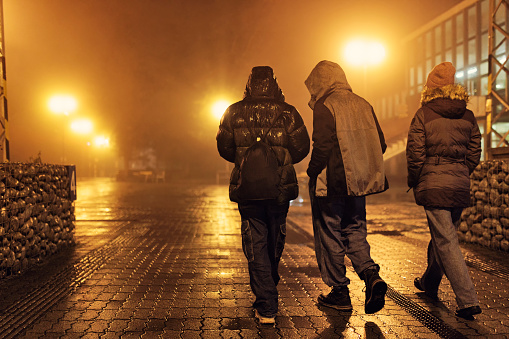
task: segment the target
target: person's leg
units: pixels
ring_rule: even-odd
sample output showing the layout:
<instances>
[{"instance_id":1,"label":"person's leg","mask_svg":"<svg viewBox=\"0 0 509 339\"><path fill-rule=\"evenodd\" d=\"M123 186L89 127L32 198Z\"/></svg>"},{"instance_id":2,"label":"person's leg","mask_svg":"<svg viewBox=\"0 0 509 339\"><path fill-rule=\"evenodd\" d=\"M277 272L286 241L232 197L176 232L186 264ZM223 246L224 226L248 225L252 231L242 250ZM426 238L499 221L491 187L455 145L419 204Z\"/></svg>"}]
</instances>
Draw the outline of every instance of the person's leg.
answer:
<instances>
[{"instance_id":1,"label":"person's leg","mask_svg":"<svg viewBox=\"0 0 509 339\"><path fill-rule=\"evenodd\" d=\"M461 213L461 209L453 209L425 208L435 253L436 260L450 282L456 297L459 310L479 305L474 286L470 278L469 273L460 248L454 222L458 220Z\"/></svg>"},{"instance_id":2,"label":"person's leg","mask_svg":"<svg viewBox=\"0 0 509 339\"><path fill-rule=\"evenodd\" d=\"M274 317L278 309L277 301L278 295L277 289L272 275L271 262L269 256L269 250L267 245L268 233L268 219L265 204L254 203L252 204L239 204L239 209L242 221L241 227L242 237L242 244L245 255L248 261L248 267L250 278L250 285L256 299L253 305L260 315L264 317Z\"/></svg>"},{"instance_id":3,"label":"person's leg","mask_svg":"<svg viewBox=\"0 0 509 339\"><path fill-rule=\"evenodd\" d=\"M268 242L267 240L268 248L268 252L271 265L272 279L277 287L280 277L278 271L278 266L284 249L286 237L286 220L289 207L289 203L281 205L275 204L269 204L267 209L268 213Z\"/></svg>"},{"instance_id":4,"label":"person's leg","mask_svg":"<svg viewBox=\"0 0 509 339\"><path fill-rule=\"evenodd\" d=\"M366 269L374 269L378 271L379 267L372 259L370 255L370 246L367 240L366 211L366 202L365 197L349 197L345 199L346 203L344 218L341 220L342 238L342 242L346 247L346 253L359 277L364 280L363 273Z\"/></svg>"},{"instance_id":5,"label":"person's leg","mask_svg":"<svg viewBox=\"0 0 509 339\"><path fill-rule=\"evenodd\" d=\"M314 199L312 204L313 214L313 227L315 242L315 250L318 266L324 283L331 287L349 286L350 281L346 276L346 267L344 263L344 258L346 253L345 246L342 242L341 227L341 221L345 206L344 199L339 198L333 199L320 197Z\"/></svg>"},{"instance_id":6,"label":"person's leg","mask_svg":"<svg viewBox=\"0 0 509 339\"><path fill-rule=\"evenodd\" d=\"M346 276L346 268L344 264L345 249L340 239L341 235L340 225L341 215L343 212L341 200L334 203L330 202L328 198L317 198L314 194L314 187L310 181L310 197L312 209L312 216L315 245L315 252L319 269L323 280L328 286L332 287L331 291L326 295L321 294L318 298L318 303L324 306L330 307L342 311L352 311L352 306L348 286L350 281Z\"/></svg>"},{"instance_id":7,"label":"person's leg","mask_svg":"<svg viewBox=\"0 0 509 339\"><path fill-rule=\"evenodd\" d=\"M428 243L427 254L427 267L425 271L421 277L417 279L416 285L419 289L424 291L430 298L436 299L439 287L443 276L443 272L440 264L437 258L435 246L433 239Z\"/></svg>"},{"instance_id":8,"label":"person's leg","mask_svg":"<svg viewBox=\"0 0 509 339\"><path fill-rule=\"evenodd\" d=\"M377 312L383 308L385 304L385 294L387 290L387 285L379 275L379 267L373 260L370 255L370 246L367 240L366 209L366 201L365 197L347 197L346 202L345 214L341 223L343 242L346 246L346 252L351 261L354 268L359 277L364 280L366 285L365 296L365 312L369 314Z\"/></svg>"}]
</instances>

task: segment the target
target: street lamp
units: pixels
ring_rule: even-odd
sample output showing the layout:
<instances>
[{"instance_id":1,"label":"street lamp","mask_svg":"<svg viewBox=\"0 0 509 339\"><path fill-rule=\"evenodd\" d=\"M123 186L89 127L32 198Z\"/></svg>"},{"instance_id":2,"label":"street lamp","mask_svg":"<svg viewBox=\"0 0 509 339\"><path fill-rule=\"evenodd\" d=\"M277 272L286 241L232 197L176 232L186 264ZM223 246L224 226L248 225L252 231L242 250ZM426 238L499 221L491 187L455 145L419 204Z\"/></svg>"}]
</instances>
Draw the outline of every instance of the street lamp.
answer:
<instances>
[{"instance_id":1,"label":"street lamp","mask_svg":"<svg viewBox=\"0 0 509 339\"><path fill-rule=\"evenodd\" d=\"M78 134L83 134L83 135L91 133L93 129L93 125L91 121L87 119L79 119L73 121L70 126L73 131Z\"/></svg>"},{"instance_id":2,"label":"street lamp","mask_svg":"<svg viewBox=\"0 0 509 339\"><path fill-rule=\"evenodd\" d=\"M109 138L108 138L104 136L96 136L94 139L94 145L99 148L106 148L110 146L110 143Z\"/></svg>"},{"instance_id":3,"label":"street lamp","mask_svg":"<svg viewBox=\"0 0 509 339\"><path fill-rule=\"evenodd\" d=\"M99 159L97 150L104 150L99 152L100 153L107 151L110 147L110 138L103 135L95 135L92 140L87 142L88 156L88 170L89 174L96 178L98 169L97 168Z\"/></svg>"},{"instance_id":4,"label":"street lamp","mask_svg":"<svg viewBox=\"0 0 509 339\"><path fill-rule=\"evenodd\" d=\"M51 97L48 103L49 109L53 112L57 114L64 114L64 125L62 129L63 150L62 153L62 163L65 163L66 159L65 152L65 129L67 128L68 118L69 114L76 110L77 106L77 102L72 96L66 95L56 95Z\"/></svg>"},{"instance_id":5,"label":"street lamp","mask_svg":"<svg viewBox=\"0 0 509 339\"><path fill-rule=\"evenodd\" d=\"M66 95L56 95L51 97L48 103L50 110L58 114L63 114L67 116L71 113L76 110L77 106L77 102L72 96Z\"/></svg>"},{"instance_id":6,"label":"street lamp","mask_svg":"<svg viewBox=\"0 0 509 339\"><path fill-rule=\"evenodd\" d=\"M222 116L227 108L229 107L231 103L229 101L222 99L213 103L212 108L212 112L215 118L219 120Z\"/></svg>"},{"instance_id":7,"label":"street lamp","mask_svg":"<svg viewBox=\"0 0 509 339\"><path fill-rule=\"evenodd\" d=\"M364 40L358 39L350 41L345 47L344 54L346 61L355 66L362 66L364 74L364 95L367 95L367 67L379 64L383 61L386 55L385 47L379 42L372 40Z\"/></svg>"}]
</instances>

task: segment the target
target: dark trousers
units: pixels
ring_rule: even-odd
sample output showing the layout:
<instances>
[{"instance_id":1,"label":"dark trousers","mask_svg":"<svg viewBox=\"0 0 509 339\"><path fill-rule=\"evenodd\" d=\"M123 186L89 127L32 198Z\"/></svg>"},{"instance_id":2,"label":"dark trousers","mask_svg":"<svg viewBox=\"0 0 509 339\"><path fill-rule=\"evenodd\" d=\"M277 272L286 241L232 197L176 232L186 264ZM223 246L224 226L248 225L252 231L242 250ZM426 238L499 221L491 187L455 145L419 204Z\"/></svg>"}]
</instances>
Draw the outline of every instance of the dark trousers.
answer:
<instances>
[{"instance_id":1,"label":"dark trousers","mask_svg":"<svg viewBox=\"0 0 509 339\"><path fill-rule=\"evenodd\" d=\"M312 215L315 244L315 250L318 266L323 280L328 286L335 287L346 286L351 282L346 275L345 256L349 258L359 278L364 279L364 270L369 269L379 270L379 266L374 262L370 255L370 246L367 240L366 209L366 197L315 197L315 182L310 181L310 196L312 208Z\"/></svg>"},{"instance_id":2,"label":"dark trousers","mask_svg":"<svg viewBox=\"0 0 509 339\"><path fill-rule=\"evenodd\" d=\"M270 317L274 317L278 310L278 295L277 286L280 279L278 271L278 265L284 248L286 235L286 220L289 207L289 202L283 205L279 205L271 201L259 201L239 204L239 210L241 217L241 221L242 245L244 253L248 261L248 267L250 278L250 285L256 299L253 305L262 316Z\"/></svg>"}]
</instances>

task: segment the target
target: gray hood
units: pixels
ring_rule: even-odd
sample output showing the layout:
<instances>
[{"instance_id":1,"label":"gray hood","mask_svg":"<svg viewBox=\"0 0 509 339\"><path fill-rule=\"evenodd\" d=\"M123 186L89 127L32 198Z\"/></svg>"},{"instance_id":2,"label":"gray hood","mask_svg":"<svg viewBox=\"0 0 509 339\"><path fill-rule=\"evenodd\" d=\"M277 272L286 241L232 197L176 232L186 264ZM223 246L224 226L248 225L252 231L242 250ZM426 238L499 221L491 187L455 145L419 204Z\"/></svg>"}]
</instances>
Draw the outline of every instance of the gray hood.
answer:
<instances>
[{"instance_id":1,"label":"gray hood","mask_svg":"<svg viewBox=\"0 0 509 339\"><path fill-rule=\"evenodd\" d=\"M314 105L319 99L335 90L343 89L345 90L352 91L345 74L342 68L337 63L325 60L318 63L311 72L307 79L305 80L305 84L311 96L311 98L308 104L311 109L314 109Z\"/></svg>"}]
</instances>

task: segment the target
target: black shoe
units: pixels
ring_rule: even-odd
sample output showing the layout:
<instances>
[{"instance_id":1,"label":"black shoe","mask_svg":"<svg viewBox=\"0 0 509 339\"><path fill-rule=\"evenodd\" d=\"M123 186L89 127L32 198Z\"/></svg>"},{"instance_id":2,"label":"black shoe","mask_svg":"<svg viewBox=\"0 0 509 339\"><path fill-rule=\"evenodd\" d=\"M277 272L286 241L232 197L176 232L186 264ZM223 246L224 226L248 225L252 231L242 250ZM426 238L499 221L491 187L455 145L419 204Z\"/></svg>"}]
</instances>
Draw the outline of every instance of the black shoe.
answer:
<instances>
[{"instance_id":1,"label":"black shoe","mask_svg":"<svg viewBox=\"0 0 509 339\"><path fill-rule=\"evenodd\" d=\"M480 307L478 306L473 306L465 308L461 309L458 309L456 312L456 316L460 317L467 320L472 320L476 319L472 316L474 315L482 313L482 311Z\"/></svg>"},{"instance_id":2,"label":"black shoe","mask_svg":"<svg viewBox=\"0 0 509 339\"><path fill-rule=\"evenodd\" d=\"M377 312L383 308L385 304L385 296L387 289L387 285L380 277L377 271L373 269L368 269L364 271L364 280L366 285L366 289L365 314L371 314Z\"/></svg>"},{"instance_id":3,"label":"black shoe","mask_svg":"<svg viewBox=\"0 0 509 339\"><path fill-rule=\"evenodd\" d=\"M426 291L422 285L421 280L420 278L415 278L414 281L414 286L419 290L424 292L426 296L436 301L437 300L439 300L438 295L438 291Z\"/></svg>"},{"instance_id":4,"label":"black shoe","mask_svg":"<svg viewBox=\"0 0 509 339\"><path fill-rule=\"evenodd\" d=\"M318 303L321 305L332 308L342 311L350 311L353 309L350 298L349 294L349 290L347 286L337 287L333 288L329 294L325 296L322 293L318 298Z\"/></svg>"}]
</instances>

